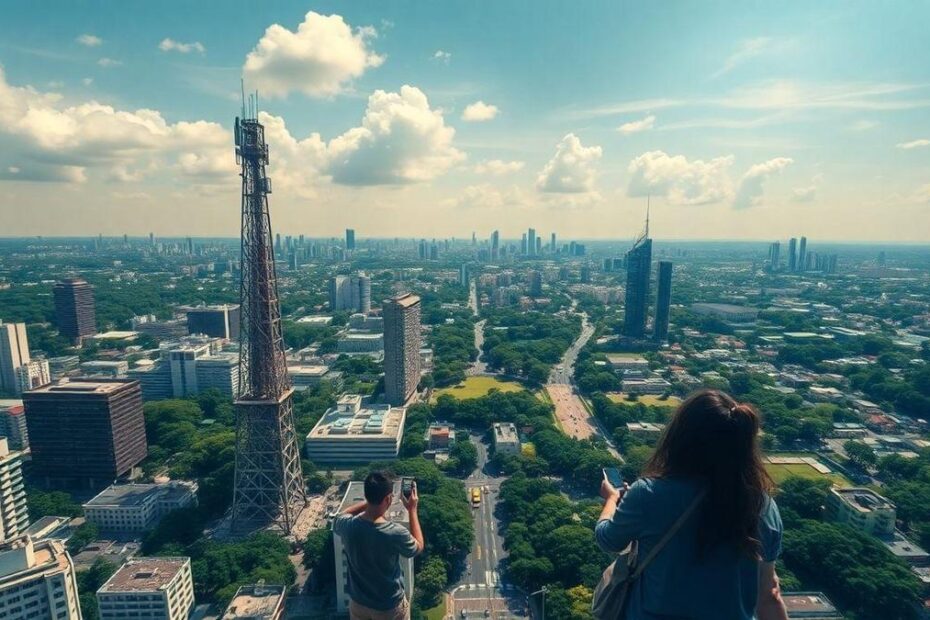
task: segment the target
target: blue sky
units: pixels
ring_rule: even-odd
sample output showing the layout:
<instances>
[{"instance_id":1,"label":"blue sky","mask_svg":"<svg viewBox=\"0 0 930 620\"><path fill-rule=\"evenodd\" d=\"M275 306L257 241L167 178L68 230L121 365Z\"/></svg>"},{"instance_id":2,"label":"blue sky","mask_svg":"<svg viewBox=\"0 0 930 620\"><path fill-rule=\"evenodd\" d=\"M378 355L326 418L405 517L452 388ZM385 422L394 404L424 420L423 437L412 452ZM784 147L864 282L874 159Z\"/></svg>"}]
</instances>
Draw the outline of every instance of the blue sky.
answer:
<instances>
[{"instance_id":1,"label":"blue sky","mask_svg":"<svg viewBox=\"0 0 930 620\"><path fill-rule=\"evenodd\" d=\"M4 234L236 234L238 186L228 132L238 108L239 78L259 90L272 153L273 219L281 232L328 235L353 226L361 235L486 236L497 227L507 237L530 225L568 237L630 237L639 229L647 194L652 196L654 234L660 238L734 238L767 240L803 234L826 240L927 241L930 234L930 47L926 46L927 3L517 2L424 2L200 3L80 2L44 9L26 2L7 7L0 31L0 213Z\"/></svg>"}]
</instances>

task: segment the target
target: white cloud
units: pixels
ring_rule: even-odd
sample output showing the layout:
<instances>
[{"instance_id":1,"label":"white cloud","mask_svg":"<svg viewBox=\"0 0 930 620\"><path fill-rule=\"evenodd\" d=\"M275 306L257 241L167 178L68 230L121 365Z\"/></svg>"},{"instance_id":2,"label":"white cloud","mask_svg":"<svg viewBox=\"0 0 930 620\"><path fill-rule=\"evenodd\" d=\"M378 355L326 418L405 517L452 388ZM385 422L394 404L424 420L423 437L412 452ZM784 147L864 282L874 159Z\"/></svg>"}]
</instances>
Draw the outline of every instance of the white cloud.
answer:
<instances>
[{"instance_id":1,"label":"white cloud","mask_svg":"<svg viewBox=\"0 0 930 620\"><path fill-rule=\"evenodd\" d=\"M522 161L505 161L504 160L489 160L477 163L474 168L474 172L478 174L488 174L498 176L504 175L516 172L524 168L525 163Z\"/></svg>"},{"instance_id":2,"label":"white cloud","mask_svg":"<svg viewBox=\"0 0 930 620\"><path fill-rule=\"evenodd\" d=\"M426 95L416 87L404 85L398 94L377 90L370 96L361 127L352 128L328 144L329 172L336 183L353 185L403 184L429 180L443 174L453 165L465 159L465 155L452 146L455 129L445 126L442 111L431 109Z\"/></svg>"},{"instance_id":3,"label":"white cloud","mask_svg":"<svg viewBox=\"0 0 930 620\"><path fill-rule=\"evenodd\" d=\"M205 48L200 42L196 41L189 43L184 43L168 38L164 38L158 46L161 51L175 51L183 54L187 54L195 51L201 54L205 53Z\"/></svg>"},{"instance_id":4,"label":"white cloud","mask_svg":"<svg viewBox=\"0 0 930 620\"><path fill-rule=\"evenodd\" d=\"M554 157L548 162L538 176L536 186L539 191L555 193L586 193L593 192L597 174L597 166L602 154L602 150L600 146L584 147L578 137L570 132L558 143Z\"/></svg>"},{"instance_id":5,"label":"white cloud","mask_svg":"<svg viewBox=\"0 0 930 620\"><path fill-rule=\"evenodd\" d=\"M378 33L371 27L352 29L340 15L323 16L310 10L295 32L277 24L269 26L255 48L247 55L242 72L247 84L269 97L283 97L291 92L298 91L312 97L327 97L343 92L351 80L360 77L368 68L380 66L385 58L370 50L369 43Z\"/></svg>"},{"instance_id":6,"label":"white cloud","mask_svg":"<svg viewBox=\"0 0 930 620\"><path fill-rule=\"evenodd\" d=\"M794 162L791 158L777 157L762 163L751 166L741 180L734 199L733 205L737 210L762 205L763 185L766 179L772 175L780 172Z\"/></svg>"},{"instance_id":7,"label":"white cloud","mask_svg":"<svg viewBox=\"0 0 930 620\"><path fill-rule=\"evenodd\" d=\"M896 147L900 149L904 149L908 150L916 148L925 147L930 146L930 139L918 139L911 141L897 144Z\"/></svg>"},{"instance_id":8,"label":"white cloud","mask_svg":"<svg viewBox=\"0 0 930 620\"><path fill-rule=\"evenodd\" d=\"M816 197L819 186L823 179L823 174L817 174L811 179L811 183L809 186L794 188L792 192L792 198L795 202L804 203L812 202Z\"/></svg>"},{"instance_id":9,"label":"white cloud","mask_svg":"<svg viewBox=\"0 0 930 620\"><path fill-rule=\"evenodd\" d=\"M650 151L633 159L628 166L628 171L632 176L626 193L632 197L640 197L649 195L664 196L670 204L681 205L690 205L703 204L721 201L732 194L732 183L729 176L729 169L734 160L732 156L718 157L708 161L698 160L689 161L682 155L671 156L662 151Z\"/></svg>"},{"instance_id":10,"label":"white cloud","mask_svg":"<svg viewBox=\"0 0 930 620\"><path fill-rule=\"evenodd\" d=\"M230 152L230 133L218 124L204 121L167 123L158 111L147 109L127 111L93 101L67 106L59 95L39 92L29 87L16 87L7 83L4 73L0 69L0 137L6 146L0 156L0 170L17 169L16 178L25 180L83 183L95 174L101 179L117 182L135 182L159 170L182 175L224 171L224 179L234 181L236 166ZM210 180L199 174L194 181L201 183ZM225 167L219 163L221 159L226 161Z\"/></svg>"},{"instance_id":11,"label":"white cloud","mask_svg":"<svg viewBox=\"0 0 930 620\"><path fill-rule=\"evenodd\" d=\"M851 124L849 128L854 131L866 131L876 127L880 124L875 121L864 119L859 119Z\"/></svg>"},{"instance_id":12,"label":"white cloud","mask_svg":"<svg viewBox=\"0 0 930 620\"><path fill-rule=\"evenodd\" d=\"M499 187L489 184L480 184L466 187L461 196L446 202L452 206L473 209L481 209L496 210L508 208L524 208L531 205L531 200L524 190L515 185L507 187Z\"/></svg>"},{"instance_id":13,"label":"white cloud","mask_svg":"<svg viewBox=\"0 0 930 620\"><path fill-rule=\"evenodd\" d=\"M651 129L653 128L656 118L654 115L648 115L642 119L625 123L619 126L617 129L621 134L627 135Z\"/></svg>"},{"instance_id":14,"label":"white cloud","mask_svg":"<svg viewBox=\"0 0 930 620\"><path fill-rule=\"evenodd\" d=\"M440 49L435 52L432 57L433 61L441 62L447 65L451 59L452 55L451 53Z\"/></svg>"},{"instance_id":15,"label":"white cloud","mask_svg":"<svg viewBox=\"0 0 930 620\"><path fill-rule=\"evenodd\" d=\"M103 40L95 35L85 33L76 38L76 42L87 47L97 47L103 44Z\"/></svg>"},{"instance_id":16,"label":"white cloud","mask_svg":"<svg viewBox=\"0 0 930 620\"><path fill-rule=\"evenodd\" d=\"M754 57L759 55L771 47L772 43L772 39L768 37L757 37L742 41L736 51L727 58L722 67L712 74L712 78L716 78L728 73L740 65Z\"/></svg>"},{"instance_id":17,"label":"white cloud","mask_svg":"<svg viewBox=\"0 0 930 620\"><path fill-rule=\"evenodd\" d=\"M107 57L103 57L98 60L97 63L100 67L107 68L117 67L123 65L123 62L118 60Z\"/></svg>"},{"instance_id":18,"label":"white cloud","mask_svg":"<svg viewBox=\"0 0 930 620\"><path fill-rule=\"evenodd\" d=\"M497 106L480 101L468 105L463 112L461 119L468 122L480 122L492 120L498 115L499 111Z\"/></svg>"}]
</instances>

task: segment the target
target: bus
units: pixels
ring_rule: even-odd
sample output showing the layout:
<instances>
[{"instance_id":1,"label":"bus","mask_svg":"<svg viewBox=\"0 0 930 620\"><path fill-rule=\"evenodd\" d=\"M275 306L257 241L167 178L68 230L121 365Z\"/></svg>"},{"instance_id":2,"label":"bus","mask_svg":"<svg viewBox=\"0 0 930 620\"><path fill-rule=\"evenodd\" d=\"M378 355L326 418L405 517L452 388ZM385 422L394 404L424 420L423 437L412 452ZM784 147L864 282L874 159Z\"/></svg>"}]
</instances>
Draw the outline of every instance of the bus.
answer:
<instances>
[{"instance_id":1,"label":"bus","mask_svg":"<svg viewBox=\"0 0 930 620\"><path fill-rule=\"evenodd\" d=\"M481 501L481 493L480 488L475 487L471 489L471 499L473 507L478 507Z\"/></svg>"}]
</instances>

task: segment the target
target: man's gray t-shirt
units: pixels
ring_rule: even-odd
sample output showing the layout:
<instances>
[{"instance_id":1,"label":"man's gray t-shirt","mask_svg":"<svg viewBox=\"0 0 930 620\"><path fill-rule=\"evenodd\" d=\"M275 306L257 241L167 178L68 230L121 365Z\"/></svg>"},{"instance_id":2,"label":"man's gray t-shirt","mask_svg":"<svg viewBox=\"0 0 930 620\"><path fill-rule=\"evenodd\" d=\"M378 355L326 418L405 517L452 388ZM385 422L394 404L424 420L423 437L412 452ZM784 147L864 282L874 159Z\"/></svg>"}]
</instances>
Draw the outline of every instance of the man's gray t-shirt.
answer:
<instances>
[{"instance_id":1,"label":"man's gray t-shirt","mask_svg":"<svg viewBox=\"0 0 930 620\"><path fill-rule=\"evenodd\" d=\"M393 610L403 600L405 592L399 558L413 558L418 552L417 542L404 526L389 521L374 523L359 516L344 514L335 518L333 525L333 532L341 537L348 562L348 591L353 601L366 607L381 611Z\"/></svg>"}]
</instances>

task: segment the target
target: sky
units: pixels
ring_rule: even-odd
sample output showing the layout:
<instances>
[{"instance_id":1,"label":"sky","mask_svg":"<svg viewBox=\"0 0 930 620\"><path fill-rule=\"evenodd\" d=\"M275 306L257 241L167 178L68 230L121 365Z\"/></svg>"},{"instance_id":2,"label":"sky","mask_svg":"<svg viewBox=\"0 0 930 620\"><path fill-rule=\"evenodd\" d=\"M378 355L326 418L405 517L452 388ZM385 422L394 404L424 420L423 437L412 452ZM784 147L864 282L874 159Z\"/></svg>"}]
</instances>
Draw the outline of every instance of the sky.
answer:
<instances>
[{"instance_id":1,"label":"sky","mask_svg":"<svg viewBox=\"0 0 930 620\"><path fill-rule=\"evenodd\" d=\"M0 24L0 235L237 235L240 185L230 128L241 109L240 79L257 98L269 146L274 231L320 238L354 227L360 237L486 237L495 229L512 239L528 227L566 239L633 238L642 227L648 199L654 238L778 240L801 235L824 241L930 242L930 50L926 35L930 6L927 2L578 2L528 1L179 2L84 2L10 3Z\"/></svg>"}]
</instances>

